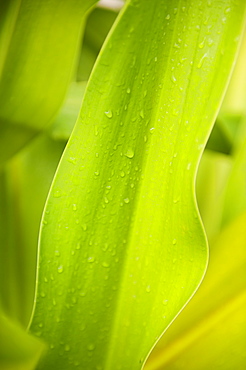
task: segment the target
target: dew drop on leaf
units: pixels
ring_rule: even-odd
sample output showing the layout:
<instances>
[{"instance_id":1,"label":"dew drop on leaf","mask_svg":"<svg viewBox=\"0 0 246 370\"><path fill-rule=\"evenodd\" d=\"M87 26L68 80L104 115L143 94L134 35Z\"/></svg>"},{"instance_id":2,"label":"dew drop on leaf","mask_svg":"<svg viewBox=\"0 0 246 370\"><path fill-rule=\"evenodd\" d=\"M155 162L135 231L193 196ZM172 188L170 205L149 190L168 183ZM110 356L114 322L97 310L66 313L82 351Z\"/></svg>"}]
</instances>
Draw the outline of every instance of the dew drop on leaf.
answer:
<instances>
[{"instance_id":1,"label":"dew drop on leaf","mask_svg":"<svg viewBox=\"0 0 246 370\"><path fill-rule=\"evenodd\" d=\"M58 272L58 273L62 273L63 271L63 265L61 265L57 268Z\"/></svg>"},{"instance_id":2,"label":"dew drop on leaf","mask_svg":"<svg viewBox=\"0 0 246 370\"><path fill-rule=\"evenodd\" d=\"M95 349L95 345L92 343L88 345L87 348L89 351L93 351Z\"/></svg>"},{"instance_id":3,"label":"dew drop on leaf","mask_svg":"<svg viewBox=\"0 0 246 370\"><path fill-rule=\"evenodd\" d=\"M134 157L134 152L132 148L129 148L126 153L125 156L131 159L132 158Z\"/></svg>"},{"instance_id":4,"label":"dew drop on leaf","mask_svg":"<svg viewBox=\"0 0 246 370\"><path fill-rule=\"evenodd\" d=\"M199 42L199 47L200 49L204 48L205 43L204 39L200 44Z\"/></svg>"},{"instance_id":5,"label":"dew drop on leaf","mask_svg":"<svg viewBox=\"0 0 246 370\"><path fill-rule=\"evenodd\" d=\"M77 159L76 158L71 156L70 158L69 156L68 162L69 162L75 165L77 161Z\"/></svg>"},{"instance_id":6,"label":"dew drop on leaf","mask_svg":"<svg viewBox=\"0 0 246 370\"><path fill-rule=\"evenodd\" d=\"M111 110L107 111L105 111L105 115L109 118L112 118L113 116L113 114Z\"/></svg>"},{"instance_id":7,"label":"dew drop on leaf","mask_svg":"<svg viewBox=\"0 0 246 370\"><path fill-rule=\"evenodd\" d=\"M56 190L53 194L54 197L57 198L61 197L61 191L60 190Z\"/></svg>"}]
</instances>

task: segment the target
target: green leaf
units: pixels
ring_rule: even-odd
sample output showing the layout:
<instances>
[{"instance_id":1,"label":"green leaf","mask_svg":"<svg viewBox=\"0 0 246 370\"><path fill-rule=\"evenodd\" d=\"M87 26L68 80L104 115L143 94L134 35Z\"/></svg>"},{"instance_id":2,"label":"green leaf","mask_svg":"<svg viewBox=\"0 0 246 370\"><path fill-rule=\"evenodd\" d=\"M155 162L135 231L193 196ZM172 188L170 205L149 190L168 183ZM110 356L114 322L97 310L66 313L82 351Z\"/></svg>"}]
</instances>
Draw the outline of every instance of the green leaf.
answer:
<instances>
[{"instance_id":1,"label":"green leaf","mask_svg":"<svg viewBox=\"0 0 246 370\"><path fill-rule=\"evenodd\" d=\"M8 316L17 320L25 327L26 327L30 319L34 298L37 252L38 234L42 212L44 207L46 198L58 163L64 148L64 142L57 142L53 140L46 135L41 135L27 146L16 156L5 165L0 172L0 304Z\"/></svg>"},{"instance_id":2,"label":"green leaf","mask_svg":"<svg viewBox=\"0 0 246 370\"><path fill-rule=\"evenodd\" d=\"M246 235L245 230L246 214L244 213L230 224L211 245L210 262L207 273L200 288L191 301L172 325L151 355L146 365L145 370L180 370L185 369L198 370L217 369L229 370L236 369L241 370L245 369L246 362L245 358L246 324L245 308L246 300L246 277L245 273L246 263L245 249L246 245Z\"/></svg>"},{"instance_id":3,"label":"green leaf","mask_svg":"<svg viewBox=\"0 0 246 370\"><path fill-rule=\"evenodd\" d=\"M233 156L233 165L226 184L224 205L223 210L222 225L226 225L232 221L246 209L246 192L245 188L246 178L246 117L244 117L243 122L244 123L241 128L237 147L234 151Z\"/></svg>"},{"instance_id":4,"label":"green leaf","mask_svg":"<svg viewBox=\"0 0 246 370\"><path fill-rule=\"evenodd\" d=\"M222 105L221 110L223 116L245 116L246 114L246 70L245 66L246 50L246 33L244 29L244 32L239 53L233 74Z\"/></svg>"},{"instance_id":5,"label":"green leaf","mask_svg":"<svg viewBox=\"0 0 246 370\"><path fill-rule=\"evenodd\" d=\"M40 252L36 304L30 330L39 335L50 345L47 355L39 365L38 369L72 369L78 366L85 369L141 369L148 352L197 289L204 274L207 262L207 245L195 203L194 184L198 163L223 96L237 48L243 24L244 2L227 0L222 6L220 1L209 2L165 1L144 1L134 0L127 3L104 46L87 87L80 115L57 172L46 205L40 239Z\"/></svg>"},{"instance_id":6,"label":"green leaf","mask_svg":"<svg viewBox=\"0 0 246 370\"><path fill-rule=\"evenodd\" d=\"M1 370L34 370L41 354L45 347L43 343L32 336L28 335L20 326L13 322L12 322L6 317L0 313L0 344L1 342L0 351L0 366Z\"/></svg>"},{"instance_id":7,"label":"green leaf","mask_svg":"<svg viewBox=\"0 0 246 370\"><path fill-rule=\"evenodd\" d=\"M97 0L78 0L62 1L58 0L42 1L24 0L20 2L13 0L7 5L1 5L6 26L1 27L1 33L0 37L3 42L3 53L1 57L2 75L0 87L0 99L1 103L0 120L0 164L14 154L45 127L52 119L57 112L63 100L73 72L85 17L90 7L95 4Z\"/></svg>"},{"instance_id":8,"label":"green leaf","mask_svg":"<svg viewBox=\"0 0 246 370\"><path fill-rule=\"evenodd\" d=\"M67 141L70 136L77 119L81 106L82 97L83 97L86 86L86 82L74 82L70 85L66 100L54 121L48 130L47 130L51 137L56 140L60 140Z\"/></svg>"},{"instance_id":9,"label":"green leaf","mask_svg":"<svg viewBox=\"0 0 246 370\"><path fill-rule=\"evenodd\" d=\"M206 232L209 241L213 240L214 236L220 233L223 214L225 192L225 188L233 166L233 161L231 156L209 150L205 150L201 159L197 176L196 187L198 205L201 216Z\"/></svg>"},{"instance_id":10,"label":"green leaf","mask_svg":"<svg viewBox=\"0 0 246 370\"><path fill-rule=\"evenodd\" d=\"M77 74L77 79L83 81L88 80L90 74L100 50L105 39L117 16L117 12L110 9L95 8L88 17L85 29L84 36Z\"/></svg>"}]
</instances>

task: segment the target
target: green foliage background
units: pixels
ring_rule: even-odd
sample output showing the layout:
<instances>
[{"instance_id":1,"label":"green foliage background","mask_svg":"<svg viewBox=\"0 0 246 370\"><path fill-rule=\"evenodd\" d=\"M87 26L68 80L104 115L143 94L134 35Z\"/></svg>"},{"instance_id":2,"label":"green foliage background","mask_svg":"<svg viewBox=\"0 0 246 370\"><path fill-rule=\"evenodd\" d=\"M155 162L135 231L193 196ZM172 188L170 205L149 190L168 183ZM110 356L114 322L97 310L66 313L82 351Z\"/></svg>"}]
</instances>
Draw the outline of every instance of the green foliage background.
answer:
<instances>
[{"instance_id":1,"label":"green foliage background","mask_svg":"<svg viewBox=\"0 0 246 370\"><path fill-rule=\"evenodd\" d=\"M245 313L245 187L245 42L243 38L237 65L222 106L222 102L243 33L245 1L156 1L128 0L119 14L104 1L96 8L93 0L51 1L14 0L9 2L1 1L0 120L0 368L5 369L148 369L245 369L244 345L246 337ZM197 291L207 266L207 237L210 245L210 263L202 285ZM195 176L199 209L206 231L205 235L197 209L195 194ZM167 328L165 333L145 362L153 346ZM36 263L39 245L38 268Z\"/></svg>"}]
</instances>

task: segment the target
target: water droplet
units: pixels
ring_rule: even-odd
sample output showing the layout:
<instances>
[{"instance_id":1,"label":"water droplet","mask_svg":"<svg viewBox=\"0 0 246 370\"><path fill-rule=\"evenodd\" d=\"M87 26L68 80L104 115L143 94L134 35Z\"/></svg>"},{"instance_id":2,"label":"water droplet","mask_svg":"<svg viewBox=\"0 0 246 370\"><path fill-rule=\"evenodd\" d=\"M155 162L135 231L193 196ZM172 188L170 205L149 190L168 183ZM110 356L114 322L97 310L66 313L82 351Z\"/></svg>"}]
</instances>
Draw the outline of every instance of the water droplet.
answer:
<instances>
[{"instance_id":1,"label":"water droplet","mask_svg":"<svg viewBox=\"0 0 246 370\"><path fill-rule=\"evenodd\" d=\"M104 262L102 264L103 267L108 268L109 268L110 265L108 264L110 263Z\"/></svg>"},{"instance_id":2,"label":"water droplet","mask_svg":"<svg viewBox=\"0 0 246 370\"><path fill-rule=\"evenodd\" d=\"M125 198L124 201L127 205L130 201L129 198Z\"/></svg>"},{"instance_id":3,"label":"water droplet","mask_svg":"<svg viewBox=\"0 0 246 370\"><path fill-rule=\"evenodd\" d=\"M144 118L144 111L142 110L141 109L140 113L139 113L141 118Z\"/></svg>"},{"instance_id":4,"label":"water droplet","mask_svg":"<svg viewBox=\"0 0 246 370\"><path fill-rule=\"evenodd\" d=\"M81 247L81 245L79 241L76 246L76 248L78 251Z\"/></svg>"},{"instance_id":5,"label":"water droplet","mask_svg":"<svg viewBox=\"0 0 246 370\"><path fill-rule=\"evenodd\" d=\"M121 177L125 177L125 172L123 171L121 171L120 174Z\"/></svg>"},{"instance_id":6,"label":"water droplet","mask_svg":"<svg viewBox=\"0 0 246 370\"><path fill-rule=\"evenodd\" d=\"M77 206L78 205L74 204L73 203L72 208L75 212L77 210Z\"/></svg>"},{"instance_id":7,"label":"water droplet","mask_svg":"<svg viewBox=\"0 0 246 370\"><path fill-rule=\"evenodd\" d=\"M149 284L146 288L146 292L149 293L151 290L151 288Z\"/></svg>"},{"instance_id":8,"label":"water droplet","mask_svg":"<svg viewBox=\"0 0 246 370\"><path fill-rule=\"evenodd\" d=\"M129 148L126 153L125 156L131 159L132 158L134 157L134 152L132 148Z\"/></svg>"},{"instance_id":9,"label":"water droplet","mask_svg":"<svg viewBox=\"0 0 246 370\"><path fill-rule=\"evenodd\" d=\"M111 110L103 112L105 113L105 114L108 118L112 118L113 116L113 114Z\"/></svg>"},{"instance_id":10,"label":"water droplet","mask_svg":"<svg viewBox=\"0 0 246 370\"><path fill-rule=\"evenodd\" d=\"M70 347L67 343L65 346L65 350L66 352L70 351Z\"/></svg>"},{"instance_id":11,"label":"water droplet","mask_svg":"<svg viewBox=\"0 0 246 370\"><path fill-rule=\"evenodd\" d=\"M177 81L176 77L173 75L171 77L171 81L174 83L178 82Z\"/></svg>"},{"instance_id":12,"label":"water droplet","mask_svg":"<svg viewBox=\"0 0 246 370\"><path fill-rule=\"evenodd\" d=\"M82 291L78 294L82 297L84 297L86 294L86 292Z\"/></svg>"},{"instance_id":13,"label":"water droplet","mask_svg":"<svg viewBox=\"0 0 246 370\"><path fill-rule=\"evenodd\" d=\"M201 68L206 57L207 57L207 53L205 53L200 60L197 66L199 68Z\"/></svg>"},{"instance_id":14,"label":"water droplet","mask_svg":"<svg viewBox=\"0 0 246 370\"><path fill-rule=\"evenodd\" d=\"M168 300L166 298L164 301L163 299L163 304L166 305L168 304Z\"/></svg>"},{"instance_id":15,"label":"water droplet","mask_svg":"<svg viewBox=\"0 0 246 370\"><path fill-rule=\"evenodd\" d=\"M98 126L96 125L95 124L94 129L95 136L98 136Z\"/></svg>"},{"instance_id":16,"label":"water droplet","mask_svg":"<svg viewBox=\"0 0 246 370\"><path fill-rule=\"evenodd\" d=\"M127 91L127 93L130 94L131 90L128 86Z\"/></svg>"},{"instance_id":17,"label":"water droplet","mask_svg":"<svg viewBox=\"0 0 246 370\"><path fill-rule=\"evenodd\" d=\"M55 250L55 256L60 256L60 252L57 250Z\"/></svg>"},{"instance_id":18,"label":"water droplet","mask_svg":"<svg viewBox=\"0 0 246 370\"><path fill-rule=\"evenodd\" d=\"M191 163L188 163L187 166L187 170L190 170L191 166Z\"/></svg>"},{"instance_id":19,"label":"water droplet","mask_svg":"<svg viewBox=\"0 0 246 370\"><path fill-rule=\"evenodd\" d=\"M56 190L55 192L54 190L53 196L56 198L61 197L61 191L60 190Z\"/></svg>"},{"instance_id":20,"label":"water droplet","mask_svg":"<svg viewBox=\"0 0 246 370\"><path fill-rule=\"evenodd\" d=\"M204 48L205 42L205 40L204 40L200 43L198 44L200 45L198 45L200 49Z\"/></svg>"},{"instance_id":21,"label":"water droplet","mask_svg":"<svg viewBox=\"0 0 246 370\"><path fill-rule=\"evenodd\" d=\"M98 175L99 177L100 173L99 171L95 171L94 173L97 177Z\"/></svg>"},{"instance_id":22,"label":"water droplet","mask_svg":"<svg viewBox=\"0 0 246 370\"><path fill-rule=\"evenodd\" d=\"M96 260L95 259L93 256L89 256L91 257L88 257L87 261L90 263L92 263Z\"/></svg>"},{"instance_id":23,"label":"water droplet","mask_svg":"<svg viewBox=\"0 0 246 370\"><path fill-rule=\"evenodd\" d=\"M88 225L84 224L83 223L82 228L85 232L87 230L87 226Z\"/></svg>"},{"instance_id":24,"label":"water droplet","mask_svg":"<svg viewBox=\"0 0 246 370\"><path fill-rule=\"evenodd\" d=\"M153 126L151 129L150 127L150 133L153 134L155 129Z\"/></svg>"},{"instance_id":25,"label":"water droplet","mask_svg":"<svg viewBox=\"0 0 246 370\"><path fill-rule=\"evenodd\" d=\"M92 343L88 345L87 348L89 351L93 351L95 349L95 345Z\"/></svg>"},{"instance_id":26,"label":"water droplet","mask_svg":"<svg viewBox=\"0 0 246 370\"><path fill-rule=\"evenodd\" d=\"M176 245L177 241L176 239L173 239L172 244L175 245Z\"/></svg>"},{"instance_id":27,"label":"water droplet","mask_svg":"<svg viewBox=\"0 0 246 370\"><path fill-rule=\"evenodd\" d=\"M104 201L107 205L109 202L109 201L107 197L104 197Z\"/></svg>"},{"instance_id":28,"label":"water droplet","mask_svg":"<svg viewBox=\"0 0 246 370\"><path fill-rule=\"evenodd\" d=\"M169 20L171 17L169 13L165 18L167 20Z\"/></svg>"},{"instance_id":29,"label":"water droplet","mask_svg":"<svg viewBox=\"0 0 246 370\"><path fill-rule=\"evenodd\" d=\"M43 299L46 295L44 292L41 292L40 295Z\"/></svg>"},{"instance_id":30,"label":"water droplet","mask_svg":"<svg viewBox=\"0 0 246 370\"><path fill-rule=\"evenodd\" d=\"M58 273L62 273L63 271L63 265L61 265L57 268L58 272Z\"/></svg>"}]
</instances>

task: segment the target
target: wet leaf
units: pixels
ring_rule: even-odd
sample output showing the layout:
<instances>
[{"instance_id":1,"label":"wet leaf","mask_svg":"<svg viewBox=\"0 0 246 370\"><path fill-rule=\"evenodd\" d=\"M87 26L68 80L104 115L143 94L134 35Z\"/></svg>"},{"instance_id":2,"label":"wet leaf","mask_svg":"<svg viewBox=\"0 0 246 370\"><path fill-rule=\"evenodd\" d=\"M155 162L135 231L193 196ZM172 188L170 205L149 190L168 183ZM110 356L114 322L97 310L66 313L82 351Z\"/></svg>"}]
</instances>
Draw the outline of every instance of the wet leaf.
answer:
<instances>
[{"instance_id":1,"label":"wet leaf","mask_svg":"<svg viewBox=\"0 0 246 370\"><path fill-rule=\"evenodd\" d=\"M241 2L225 1L222 7L220 2L154 1L129 0L103 48L89 82L79 117L55 177L45 209L40 239L40 251L36 305L30 329L32 333L38 333L49 344L49 350L38 369L72 369L79 366L86 369L141 369L148 352L197 289L204 274L207 262L207 245L195 203L194 184L198 163L221 102L235 56L242 27L245 5Z\"/></svg>"}]
</instances>

